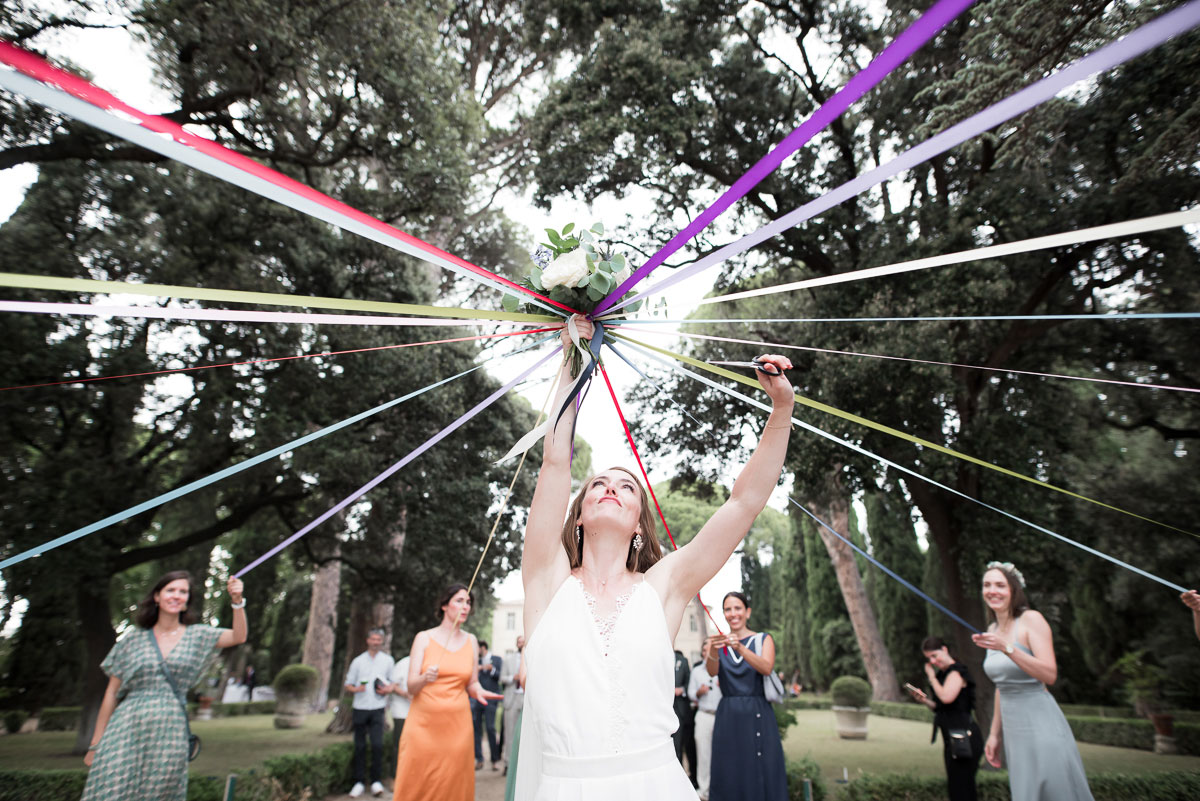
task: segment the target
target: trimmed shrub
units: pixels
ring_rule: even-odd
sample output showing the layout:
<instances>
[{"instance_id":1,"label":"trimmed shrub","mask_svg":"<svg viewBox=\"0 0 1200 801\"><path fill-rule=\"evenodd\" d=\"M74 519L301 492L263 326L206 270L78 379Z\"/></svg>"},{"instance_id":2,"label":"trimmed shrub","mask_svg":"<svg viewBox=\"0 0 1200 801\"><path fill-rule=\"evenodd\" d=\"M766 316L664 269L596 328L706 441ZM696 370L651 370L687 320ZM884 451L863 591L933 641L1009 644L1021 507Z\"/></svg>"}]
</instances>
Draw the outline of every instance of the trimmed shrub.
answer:
<instances>
[{"instance_id":1,"label":"trimmed shrub","mask_svg":"<svg viewBox=\"0 0 1200 801\"><path fill-rule=\"evenodd\" d=\"M830 709L832 705L830 698L826 696L801 696L785 700L781 706L790 709L808 710L817 709Z\"/></svg>"},{"instance_id":2,"label":"trimmed shrub","mask_svg":"<svg viewBox=\"0 0 1200 801\"><path fill-rule=\"evenodd\" d=\"M872 713L888 717L921 722L932 722L933 712L923 705L915 703L872 701L870 705Z\"/></svg>"},{"instance_id":3,"label":"trimmed shrub","mask_svg":"<svg viewBox=\"0 0 1200 801\"><path fill-rule=\"evenodd\" d=\"M1121 719L1097 717L1082 717L1068 716L1067 720L1076 739L1083 742L1153 751L1154 745L1154 728L1152 723L1145 719ZM1176 722L1174 726L1176 745L1181 754L1200 755L1200 724Z\"/></svg>"},{"instance_id":4,"label":"trimmed shrub","mask_svg":"<svg viewBox=\"0 0 1200 801\"><path fill-rule=\"evenodd\" d=\"M870 704L872 691L868 682L861 678L854 676L843 676L834 680L831 686L831 694L834 706L865 707Z\"/></svg>"},{"instance_id":5,"label":"trimmed shrub","mask_svg":"<svg viewBox=\"0 0 1200 801\"><path fill-rule=\"evenodd\" d=\"M812 787L811 801L824 801L828 796L827 788L821 776L820 768L810 754L806 754L800 761L788 761L786 765L788 796L789 801L806 801L804 793L804 778L810 779Z\"/></svg>"},{"instance_id":6,"label":"trimmed shrub","mask_svg":"<svg viewBox=\"0 0 1200 801\"><path fill-rule=\"evenodd\" d=\"M781 741L785 739L787 730L798 721L794 711L781 705L773 705L773 710Z\"/></svg>"},{"instance_id":7,"label":"trimmed shrub","mask_svg":"<svg viewBox=\"0 0 1200 801\"><path fill-rule=\"evenodd\" d=\"M10 710L4 713L4 724L7 731L11 734L17 734L29 716L28 713L22 710Z\"/></svg>"},{"instance_id":8,"label":"trimmed shrub","mask_svg":"<svg viewBox=\"0 0 1200 801\"><path fill-rule=\"evenodd\" d=\"M77 801L83 794L87 774L85 770L15 771L17 770L0 770L0 801Z\"/></svg>"},{"instance_id":9,"label":"trimmed shrub","mask_svg":"<svg viewBox=\"0 0 1200 801\"><path fill-rule=\"evenodd\" d=\"M307 698L315 691L319 681L319 675L317 670L311 666L302 664L294 664L287 666L281 670L274 680L273 686L278 697L284 695Z\"/></svg>"},{"instance_id":10,"label":"trimmed shrub","mask_svg":"<svg viewBox=\"0 0 1200 801\"><path fill-rule=\"evenodd\" d=\"M44 707L38 717L38 731L72 731L78 729L81 715L81 707L75 706L73 707Z\"/></svg>"}]
</instances>

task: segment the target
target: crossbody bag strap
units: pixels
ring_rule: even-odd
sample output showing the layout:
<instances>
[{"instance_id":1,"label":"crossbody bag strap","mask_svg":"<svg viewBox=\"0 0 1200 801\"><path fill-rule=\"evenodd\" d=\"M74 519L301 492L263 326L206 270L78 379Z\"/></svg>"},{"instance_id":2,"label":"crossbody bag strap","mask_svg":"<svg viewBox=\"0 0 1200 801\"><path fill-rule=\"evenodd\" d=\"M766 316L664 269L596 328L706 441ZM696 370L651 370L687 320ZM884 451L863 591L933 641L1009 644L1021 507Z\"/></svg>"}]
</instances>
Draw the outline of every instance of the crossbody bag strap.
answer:
<instances>
[{"instance_id":1,"label":"crossbody bag strap","mask_svg":"<svg viewBox=\"0 0 1200 801\"><path fill-rule=\"evenodd\" d=\"M155 652L158 656L160 665L177 699L180 703L183 710L185 722L185 727L188 740L191 738L190 725L185 697L181 694L173 676L166 663L152 628L146 630L149 637L154 647Z\"/></svg>"}]
</instances>

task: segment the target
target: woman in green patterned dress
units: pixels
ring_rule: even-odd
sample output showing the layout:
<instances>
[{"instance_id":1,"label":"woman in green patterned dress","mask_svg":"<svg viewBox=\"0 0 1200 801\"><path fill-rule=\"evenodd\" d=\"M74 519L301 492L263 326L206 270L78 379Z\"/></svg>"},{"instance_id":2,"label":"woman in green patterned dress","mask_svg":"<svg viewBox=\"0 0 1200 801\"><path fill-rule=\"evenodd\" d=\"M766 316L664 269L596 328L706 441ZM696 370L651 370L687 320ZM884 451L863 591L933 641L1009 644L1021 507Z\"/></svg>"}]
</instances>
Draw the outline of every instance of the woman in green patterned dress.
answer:
<instances>
[{"instance_id":1,"label":"woman in green patterned dress","mask_svg":"<svg viewBox=\"0 0 1200 801\"><path fill-rule=\"evenodd\" d=\"M91 767L82 801L186 801L188 753L185 712L166 675L163 662L182 693L195 683L215 650L245 643L247 631L241 580L232 577L227 584L233 607L233 626L231 630L196 624L199 618L191 602L198 597L187 571L174 571L162 576L139 606L132 629L115 644L100 666L110 678L97 718L85 764Z\"/></svg>"}]
</instances>

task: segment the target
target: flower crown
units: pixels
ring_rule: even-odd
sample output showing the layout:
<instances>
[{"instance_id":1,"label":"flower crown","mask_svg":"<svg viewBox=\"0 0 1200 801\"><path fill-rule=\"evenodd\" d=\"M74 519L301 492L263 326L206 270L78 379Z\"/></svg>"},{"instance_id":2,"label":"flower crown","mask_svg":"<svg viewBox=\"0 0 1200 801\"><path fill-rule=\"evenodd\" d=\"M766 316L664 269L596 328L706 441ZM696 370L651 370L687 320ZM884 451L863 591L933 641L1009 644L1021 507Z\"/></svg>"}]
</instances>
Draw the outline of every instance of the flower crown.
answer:
<instances>
[{"instance_id":1,"label":"flower crown","mask_svg":"<svg viewBox=\"0 0 1200 801\"><path fill-rule=\"evenodd\" d=\"M991 561L986 566L986 570L999 569L1011 574L1018 580L1022 588L1026 587L1026 583L1022 573L1010 562Z\"/></svg>"}]
</instances>

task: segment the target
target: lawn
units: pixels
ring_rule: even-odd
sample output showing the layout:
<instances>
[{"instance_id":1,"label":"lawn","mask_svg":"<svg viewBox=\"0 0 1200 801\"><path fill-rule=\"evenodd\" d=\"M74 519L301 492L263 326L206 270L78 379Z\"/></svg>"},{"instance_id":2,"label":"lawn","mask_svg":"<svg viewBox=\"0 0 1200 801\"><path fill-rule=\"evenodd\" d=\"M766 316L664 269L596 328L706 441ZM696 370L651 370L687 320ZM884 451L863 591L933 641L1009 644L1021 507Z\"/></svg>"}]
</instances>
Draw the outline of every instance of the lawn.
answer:
<instances>
[{"instance_id":1,"label":"lawn","mask_svg":"<svg viewBox=\"0 0 1200 801\"><path fill-rule=\"evenodd\" d=\"M191 722L192 732L202 737L202 752L191 765L192 775L222 775L255 767L269 757L314 751L334 743L351 740L351 735L328 735L323 731L330 719L330 714L308 715L304 727L297 729L274 729L272 715L252 715ZM10 769L83 769L82 758L69 753L75 741L75 732L41 732L21 735L0 736L0 765ZM389 747L391 735L389 730L385 735L385 750Z\"/></svg>"},{"instance_id":2,"label":"lawn","mask_svg":"<svg viewBox=\"0 0 1200 801\"><path fill-rule=\"evenodd\" d=\"M944 776L940 738L937 745L929 745L931 724L872 715L869 720L869 735L866 741L842 740L836 736L833 712L828 710L794 710L799 722L789 729L784 745L786 758L797 759L809 753L820 767L823 775L830 783L843 777L843 769L850 778L866 773L910 773L920 776ZM1142 773L1177 770L1200 771L1200 756L1160 756L1147 751L1081 743L1079 747L1087 773Z\"/></svg>"}]
</instances>

